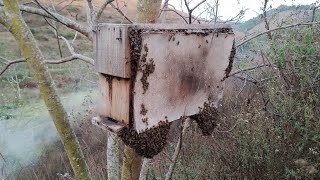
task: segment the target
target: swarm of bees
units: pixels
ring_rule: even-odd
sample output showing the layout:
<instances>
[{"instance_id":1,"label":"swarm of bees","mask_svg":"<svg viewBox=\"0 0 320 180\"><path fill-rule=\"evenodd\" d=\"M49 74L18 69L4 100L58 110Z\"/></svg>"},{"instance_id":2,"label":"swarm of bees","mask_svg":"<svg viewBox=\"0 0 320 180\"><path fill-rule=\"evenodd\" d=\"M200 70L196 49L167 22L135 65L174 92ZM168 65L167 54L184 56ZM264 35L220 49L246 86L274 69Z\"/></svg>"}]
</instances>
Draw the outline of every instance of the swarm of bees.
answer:
<instances>
[{"instance_id":1,"label":"swarm of bees","mask_svg":"<svg viewBox=\"0 0 320 180\"><path fill-rule=\"evenodd\" d=\"M226 71L226 75L225 78L229 77L230 72L231 72L234 59L236 53L235 42L234 40L233 44L229 58L229 64L225 71Z\"/></svg>"},{"instance_id":2,"label":"swarm of bees","mask_svg":"<svg viewBox=\"0 0 320 180\"><path fill-rule=\"evenodd\" d=\"M148 62L146 58L148 52L148 48L146 45L142 45L142 33L159 32L169 32L173 34L167 41L175 41L174 36L175 33L184 33L185 35L194 34L199 35L206 36L212 33L230 33L233 31L229 28L205 29L199 31L195 31L186 29L168 30L158 29L144 30L132 27L129 30L130 47L131 51L130 55L131 57L131 69L132 89L136 81L136 76L138 71L142 71L143 75L140 80L146 82L141 82L145 85L144 89L144 93L147 89L147 78L155 69L154 63L152 57ZM137 132L133 127L133 123L131 120L129 127L123 128L119 133L118 131L118 135L124 142L124 143L132 148L140 155L147 158L151 158L161 152L167 143L167 136L169 132L171 123L166 120L159 123L157 127L153 127L143 132ZM211 135L216 125L216 122L219 117L218 112L216 108L211 106L207 103L204 103L204 107L199 109L199 113L191 117L197 122L199 127L202 131L203 135ZM233 47L229 60L229 61L233 61L234 56L235 52L235 48ZM143 114L146 113L146 109L141 105L142 111L139 113ZM143 123L148 123L146 118ZM226 70L227 75L229 66ZM179 45L179 42L176 43ZM144 50L144 53L141 51Z\"/></svg>"},{"instance_id":3,"label":"swarm of bees","mask_svg":"<svg viewBox=\"0 0 320 180\"><path fill-rule=\"evenodd\" d=\"M153 127L143 132L139 133L132 128L125 128L118 132L118 136L122 139L124 143L132 148L140 155L146 158L151 158L161 152L166 145L167 143L167 136L170 129L170 123L167 121L161 121L157 127Z\"/></svg>"},{"instance_id":4,"label":"swarm of bees","mask_svg":"<svg viewBox=\"0 0 320 180\"><path fill-rule=\"evenodd\" d=\"M219 115L217 110L215 107L211 106L207 103L204 103L204 107L203 108L199 108L200 110L198 114L192 116L191 118L195 120L197 122L198 126L201 130L203 135L206 136L207 136L211 135L213 131L216 126L216 123L219 118Z\"/></svg>"},{"instance_id":5,"label":"swarm of bees","mask_svg":"<svg viewBox=\"0 0 320 180\"><path fill-rule=\"evenodd\" d=\"M142 46L141 30L135 29L129 29L130 48L131 50L130 54L131 58L131 78L133 82L133 84L136 78L136 74L138 70L138 65L141 54Z\"/></svg>"}]
</instances>

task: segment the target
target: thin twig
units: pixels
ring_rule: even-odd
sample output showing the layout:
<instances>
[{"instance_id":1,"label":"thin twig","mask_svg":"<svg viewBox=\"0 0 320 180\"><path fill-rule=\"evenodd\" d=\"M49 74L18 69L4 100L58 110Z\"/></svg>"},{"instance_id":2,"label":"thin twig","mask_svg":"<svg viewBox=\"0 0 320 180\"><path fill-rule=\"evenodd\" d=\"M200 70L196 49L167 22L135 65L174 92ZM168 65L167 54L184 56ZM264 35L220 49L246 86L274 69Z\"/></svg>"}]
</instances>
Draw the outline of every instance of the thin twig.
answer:
<instances>
[{"instance_id":1,"label":"thin twig","mask_svg":"<svg viewBox=\"0 0 320 180\"><path fill-rule=\"evenodd\" d=\"M262 11L263 9L263 13L262 15L264 19L265 25L265 27L267 31L270 30L269 22L267 16L267 5L269 1L270 0L264 0L264 5ZM267 32L268 37L271 41L272 39L272 37L271 32Z\"/></svg>"},{"instance_id":2,"label":"thin twig","mask_svg":"<svg viewBox=\"0 0 320 180\"><path fill-rule=\"evenodd\" d=\"M75 60L80 60L89 64L94 65L94 61L93 59L88 57L81 54L77 54L74 50L74 49L66 38L59 36L60 39L64 40L67 46L67 47L71 54L72 55L58 60L45 60L44 63L47 64L60 64L68 62ZM8 62L1 62L6 65L3 68L0 72L0 77L11 65L19 63L26 62L26 60L25 58L21 58L14 60L10 61L5 58L1 57L0 58L2 59Z\"/></svg>"},{"instance_id":3,"label":"thin twig","mask_svg":"<svg viewBox=\"0 0 320 180\"><path fill-rule=\"evenodd\" d=\"M252 67L244 69L231 73L229 76L230 77L235 75L241 73L248 71L254 70L259 68L267 66L271 66L272 67L271 65L267 64L262 64L260 65L259 65Z\"/></svg>"},{"instance_id":4,"label":"thin twig","mask_svg":"<svg viewBox=\"0 0 320 180\"><path fill-rule=\"evenodd\" d=\"M202 4L207 1L205 0L203 0L196 5L196 6L191 9L190 10L189 3L188 4L187 0L184 0L184 3L187 9L188 13L188 23L191 24L192 22L192 15L193 11L197 8Z\"/></svg>"},{"instance_id":5,"label":"thin twig","mask_svg":"<svg viewBox=\"0 0 320 180\"><path fill-rule=\"evenodd\" d=\"M50 15L51 17L62 24L66 25L67 27L67 25L58 18L52 13L44 7L37 1L39 0L34 0L40 8Z\"/></svg>"},{"instance_id":6,"label":"thin twig","mask_svg":"<svg viewBox=\"0 0 320 180\"><path fill-rule=\"evenodd\" d=\"M53 19L59 22L63 22L62 24L66 26L79 32L89 38L89 40L92 40L91 32L85 27L79 23L66 17L61 15L57 13L52 12L48 10L46 10L46 11L40 8L36 8L28 6L22 5L19 6L20 10L20 11L38 15L43 16L48 18ZM1 0L0 2L0 7L3 6L4 6L3 2ZM1 12L1 8L0 8L0 12Z\"/></svg>"},{"instance_id":7,"label":"thin twig","mask_svg":"<svg viewBox=\"0 0 320 180\"><path fill-rule=\"evenodd\" d=\"M109 4L113 2L115 0L106 0L103 5L102 5L98 11L96 16L94 20L96 22L99 20L103 12Z\"/></svg>"},{"instance_id":8,"label":"thin twig","mask_svg":"<svg viewBox=\"0 0 320 180\"><path fill-rule=\"evenodd\" d=\"M67 46L67 47L71 54L75 54L74 49L66 38L62 36L59 36L60 39L64 40Z\"/></svg>"},{"instance_id":9,"label":"thin twig","mask_svg":"<svg viewBox=\"0 0 320 180\"><path fill-rule=\"evenodd\" d=\"M0 157L4 160L2 161L6 162L6 160L0 151Z\"/></svg>"},{"instance_id":10,"label":"thin twig","mask_svg":"<svg viewBox=\"0 0 320 180\"><path fill-rule=\"evenodd\" d=\"M237 75L232 76L243 81L247 81L253 83L253 84L257 84L259 82L256 80L247 78Z\"/></svg>"},{"instance_id":11,"label":"thin twig","mask_svg":"<svg viewBox=\"0 0 320 180\"><path fill-rule=\"evenodd\" d=\"M247 83L247 78L246 78L244 83L238 94L236 96L236 105L238 102L238 98L239 96L243 91Z\"/></svg>"},{"instance_id":12,"label":"thin twig","mask_svg":"<svg viewBox=\"0 0 320 180\"><path fill-rule=\"evenodd\" d=\"M112 3L109 4L122 15L128 22L133 23L133 21L127 16L122 12L122 10L117 7Z\"/></svg>"},{"instance_id":13,"label":"thin twig","mask_svg":"<svg viewBox=\"0 0 320 180\"><path fill-rule=\"evenodd\" d=\"M163 9L167 9L169 4L169 0L165 0L163 7Z\"/></svg>"},{"instance_id":14,"label":"thin twig","mask_svg":"<svg viewBox=\"0 0 320 180\"><path fill-rule=\"evenodd\" d=\"M13 61L11 61L7 63L6 64L0 72L0 77L11 65L23 62L26 62L24 58L21 58Z\"/></svg>"},{"instance_id":15,"label":"thin twig","mask_svg":"<svg viewBox=\"0 0 320 180\"><path fill-rule=\"evenodd\" d=\"M226 130L217 130L217 132L222 133L229 133L234 129L235 129L239 122L239 121L238 119L235 123L230 129Z\"/></svg>"},{"instance_id":16,"label":"thin twig","mask_svg":"<svg viewBox=\"0 0 320 180\"><path fill-rule=\"evenodd\" d=\"M207 1L205 0L201 0L203 1L199 2L196 6L191 9L191 11L193 11L197 8L202 4Z\"/></svg>"},{"instance_id":17,"label":"thin twig","mask_svg":"<svg viewBox=\"0 0 320 180\"><path fill-rule=\"evenodd\" d=\"M62 53L59 37L59 33L57 27L52 24L48 21L46 17L43 17L49 26L53 28L55 32L55 34L58 45L60 56L61 59L62 57Z\"/></svg>"}]
</instances>

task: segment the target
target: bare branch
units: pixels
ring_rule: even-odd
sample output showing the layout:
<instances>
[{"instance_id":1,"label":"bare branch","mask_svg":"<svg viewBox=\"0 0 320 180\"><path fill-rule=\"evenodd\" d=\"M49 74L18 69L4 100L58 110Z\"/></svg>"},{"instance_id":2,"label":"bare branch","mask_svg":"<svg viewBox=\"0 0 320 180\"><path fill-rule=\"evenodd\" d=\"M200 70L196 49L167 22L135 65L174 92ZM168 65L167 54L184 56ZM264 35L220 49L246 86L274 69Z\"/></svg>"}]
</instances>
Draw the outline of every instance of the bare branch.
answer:
<instances>
[{"instance_id":1,"label":"bare branch","mask_svg":"<svg viewBox=\"0 0 320 180\"><path fill-rule=\"evenodd\" d=\"M269 1L270 0L264 0L264 5L262 11L263 9L263 13L262 15L264 19L265 25L265 27L267 31L270 30L269 22L267 18L267 5ZM272 39L272 37L271 32L267 32L268 37L271 41Z\"/></svg>"},{"instance_id":2,"label":"bare branch","mask_svg":"<svg viewBox=\"0 0 320 180\"><path fill-rule=\"evenodd\" d=\"M85 0L88 4L88 6L90 10L91 13L93 13L94 9L93 10L92 0Z\"/></svg>"},{"instance_id":3,"label":"bare branch","mask_svg":"<svg viewBox=\"0 0 320 180\"><path fill-rule=\"evenodd\" d=\"M67 47L71 54L75 54L74 49L68 41L67 39L62 36L59 36L60 39L64 40L67 46Z\"/></svg>"},{"instance_id":4,"label":"bare branch","mask_svg":"<svg viewBox=\"0 0 320 180\"><path fill-rule=\"evenodd\" d=\"M259 81L250 78L250 80L248 77L244 77L237 75L232 76L243 81L252 82L250 83L257 84L258 82Z\"/></svg>"},{"instance_id":5,"label":"bare branch","mask_svg":"<svg viewBox=\"0 0 320 180\"><path fill-rule=\"evenodd\" d=\"M196 6L191 9L191 11L193 11L197 8L202 4L207 1L205 0L201 0L203 1L199 2Z\"/></svg>"},{"instance_id":6,"label":"bare branch","mask_svg":"<svg viewBox=\"0 0 320 180\"><path fill-rule=\"evenodd\" d=\"M94 32L93 26L94 28L94 13L95 13L93 8L92 1L93 0L84 0L85 4L85 8L87 17L87 22L88 26L92 32L93 30Z\"/></svg>"},{"instance_id":7,"label":"bare branch","mask_svg":"<svg viewBox=\"0 0 320 180\"><path fill-rule=\"evenodd\" d=\"M6 64L0 72L0 77L11 65L23 62L26 62L24 58L22 58L12 61L10 61L6 63L4 64Z\"/></svg>"},{"instance_id":8,"label":"bare branch","mask_svg":"<svg viewBox=\"0 0 320 180\"><path fill-rule=\"evenodd\" d=\"M184 3L186 7L188 12L190 12L189 4L188 4L187 0L184 0Z\"/></svg>"},{"instance_id":9,"label":"bare branch","mask_svg":"<svg viewBox=\"0 0 320 180\"><path fill-rule=\"evenodd\" d=\"M68 41L68 40L61 36L59 38L64 40L67 46L67 47L71 54L72 55L58 60L45 60L44 63L47 64L60 64L68 62L75 60L80 60L89 64L94 65L94 61L93 59L83 55L75 53L74 49ZM19 63L25 62L27 61L23 58L21 58L14 60L11 61L5 58L0 56L0 59L2 59L6 61L7 62L1 62L5 65L0 72L0 77L11 65Z\"/></svg>"},{"instance_id":10,"label":"bare branch","mask_svg":"<svg viewBox=\"0 0 320 180\"><path fill-rule=\"evenodd\" d=\"M39 3L38 0L34 0L39 7L47 13L54 19L62 24L66 25L67 24L63 24L65 23L61 21L57 18L48 10Z\"/></svg>"},{"instance_id":11,"label":"bare branch","mask_svg":"<svg viewBox=\"0 0 320 180\"><path fill-rule=\"evenodd\" d=\"M112 3L109 4L122 15L128 22L133 23L132 19L131 21L130 18L123 13L121 9L120 9Z\"/></svg>"},{"instance_id":12,"label":"bare branch","mask_svg":"<svg viewBox=\"0 0 320 180\"><path fill-rule=\"evenodd\" d=\"M52 19L57 20L58 18L59 22L63 22L64 25L79 32L85 36L89 38L89 40L93 40L92 39L91 31L87 30L89 29L85 27L79 23L66 17L61 15L57 13L51 12L50 10L46 10L51 13L49 14L45 11L43 9L37 8L32 7L23 5L19 5L20 10L24 12L35 14L46 17ZM2 1L0 1L0 7L4 5Z\"/></svg>"},{"instance_id":13,"label":"bare branch","mask_svg":"<svg viewBox=\"0 0 320 180\"><path fill-rule=\"evenodd\" d=\"M68 62L75 60L80 60L89 64L94 65L94 60L90 58L80 54L72 54L74 55L57 60L45 60L44 63L47 64L60 64Z\"/></svg>"},{"instance_id":14,"label":"bare branch","mask_svg":"<svg viewBox=\"0 0 320 180\"><path fill-rule=\"evenodd\" d=\"M178 142L175 148L175 151L172 159L172 163L171 163L168 171L166 175L165 180L170 180L172 176L175 165L179 156L180 151L182 146L182 141L183 137L185 134L187 129L190 125L190 120L191 122L190 118L184 118L186 119L182 119L183 127L182 132L181 130L180 136L178 140Z\"/></svg>"},{"instance_id":15,"label":"bare branch","mask_svg":"<svg viewBox=\"0 0 320 180\"><path fill-rule=\"evenodd\" d=\"M219 6L219 0L215 0L215 14L214 23L217 23L218 18Z\"/></svg>"},{"instance_id":16,"label":"bare branch","mask_svg":"<svg viewBox=\"0 0 320 180\"><path fill-rule=\"evenodd\" d=\"M165 0L163 7L163 9L167 9L169 4L169 0Z\"/></svg>"},{"instance_id":17,"label":"bare branch","mask_svg":"<svg viewBox=\"0 0 320 180\"><path fill-rule=\"evenodd\" d=\"M70 62L74 60L80 60L84 62L88 63L92 65L94 65L94 60L90 58L80 54L73 54L73 55L57 60L45 60L44 63L47 64L60 64ZM13 60L6 63L2 70L0 72L0 77L11 65L19 63L23 63L27 61L23 58L21 58L19 59Z\"/></svg>"},{"instance_id":18,"label":"bare branch","mask_svg":"<svg viewBox=\"0 0 320 180\"><path fill-rule=\"evenodd\" d=\"M146 180L149 178L147 178L149 166L151 159L144 158L143 161L140 172L139 180Z\"/></svg>"},{"instance_id":19,"label":"bare branch","mask_svg":"<svg viewBox=\"0 0 320 180\"><path fill-rule=\"evenodd\" d=\"M229 133L234 129L235 129L238 124L239 124L239 120L238 119L235 123L230 129L226 130L217 130L219 129L215 130L220 133Z\"/></svg>"},{"instance_id":20,"label":"bare branch","mask_svg":"<svg viewBox=\"0 0 320 180\"><path fill-rule=\"evenodd\" d=\"M114 1L115 0L106 0L103 5L102 5L97 13L97 14L94 21L97 22L100 18L104 10L106 9L107 5L108 5Z\"/></svg>"},{"instance_id":21,"label":"bare branch","mask_svg":"<svg viewBox=\"0 0 320 180\"><path fill-rule=\"evenodd\" d=\"M241 73L248 71L254 70L262 67L269 66L270 67L271 66L272 68L272 65L266 64L263 64L259 65L245 69L243 69L232 73L228 76L230 77L235 75Z\"/></svg>"},{"instance_id":22,"label":"bare branch","mask_svg":"<svg viewBox=\"0 0 320 180\"><path fill-rule=\"evenodd\" d=\"M62 59L63 55L62 57L62 52L59 39L59 34L58 29L54 22L56 21L53 21L53 24L48 21L46 17L43 17L47 23L54 31L54 32L58 45L60 56Z\"/></svg>"},{"instance_id":23,"label":"bare branch","mask_svg":"<svg viewBox=\"0 0 320 180\"><path fill-rule=\"evenodd\" d=\"M78 35L78 32L76 32L72 41L71 44L75 44L74 43Z\"/></svg>"},{"instance_id":24,"label":"bare branch","mask_svg":"<svg viewBox=\"0 0 320 180\"><path fill-rule=\"evenodd\" d=\"M191 9L190 10L189 3L188 4L187 0L184 0L184 3L187 9L188 13L188 23L191 24L192 22L192 18L193 16L192 15L193 11L197 8L202 4L207 1L205 0L203 0L196 5L196 6Z\"/></svg>"},{"instance_id":25,"label":"bare branch","mask_svg":"<svg viewBox=\"0 0 320 180\"><path fill-rule=\"evenodd\" d=\"M273 29L263 32L262 32L251 37L247 39L236 45L236 47L239 47L248 42L251 41L251 40L256 38L267 33L268 33L279 30L290 28L298 26L308 26L318 24L320 24L320 21L316 22L308 23L300 23L284 26Z\"/></svg>"},{"instance_id":26,"label":"bare branch","mask_svg":"<svg viewBox=\"0 0 320 180\"><path fill-rule=\"evenodd\" d=\"M6 160L0 151L0 157L4 160L2 161L6 162Z\"/></svg>"}]
</instances>

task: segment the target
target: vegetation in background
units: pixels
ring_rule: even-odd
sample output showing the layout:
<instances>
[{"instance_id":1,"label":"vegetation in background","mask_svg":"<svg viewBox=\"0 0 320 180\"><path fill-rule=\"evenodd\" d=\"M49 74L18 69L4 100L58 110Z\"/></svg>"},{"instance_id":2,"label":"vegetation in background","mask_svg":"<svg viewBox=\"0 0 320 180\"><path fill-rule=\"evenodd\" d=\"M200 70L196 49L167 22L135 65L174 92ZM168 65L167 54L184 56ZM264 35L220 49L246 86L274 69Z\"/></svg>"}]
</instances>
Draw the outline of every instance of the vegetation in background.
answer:
<instances>
[{"instance_id":1,"label":"vegetation in background","mask_svg":"<svg viewBox=\"0 0 320 180\"><path fill-rule=\"evenodd\" d=\"M220 113L222 118L218 125L215 134L211 137L203 137L194 123L187 133L174 174L172 179L224 179L228 178L241 179L319 179L320 161L320 125L319 121L320 113L320 51L319 25L306 28L297 28L290 30L282 30L277 32L273 42L267 43L267 37L260 37L242 47L240 55L248 55L245 59L239 57L235 67L241 69L256 65L257 61L261 61L261 54L265 54L270 62L276 64L276 68L263 67L244 74L244 76L258 79L271 78L258 84L254 84L233 78L228 78L223 108ZM71 169L61 143L44 143L38 162L20 168L18 173L13 175L12 180L18 174L18 179L67 179L72 177ZM73 115L75 119L83 122L76 125L76 132L84 151L93 179L106 179L106 157L105 146L106 140L105 133L91 126L89 122L93 113L91 112L85 115ZM19 78L28 77L21 82L22 94L22 99L16 99L16 92L10 87L7 79L14 76L13 72L7 72L0 82L0 120L15 118L15 111L39 99L39 95L33 91L37 88L31 79L32 75L24 65L18 65ZM96 87L97 78L92 67L79 62L48 66L60 93L77 92L92 86ZM174 139L167 147L164 152L159 154L152 162L148 173L150 179L163 179L171 162L167 157L172 157L175 143ZM47 58L54 58L57 54L57 47L52 47L52 44L57 44L51 31L47 28L34 27L34 35L38 38L45 36L50 38L42 42L41 47ZM11 51L12 47L16 47L15 41L9 40L4 43L0 42L0 54L13 59L19 56L18 50ZM80 39L74 42L76 50L92 56L92 50L88 49L87 41ZM259 16L250 21L239 25L239 29L248 30L262 21ZM69 39L73 39L74 33L62 28L61 34ZM282 6L277 9L283 10L290 9L295 11L297 7Z\"/></svg>"},{"instance_id":2,"label":"vegetation in background","mask_svg":"<svg viewBox=\"0 0 320 180\"><path fill-rule=\"evenodd\" d=\"M310 10L310 11L312 10L312 6L308 5L290 6L284 5L280 5L280 6L276 8L272 8L272 6L267 12L267 17L271 17L275 15L277 15L282 12L290 11L295 12L301 12ZM258 16L244 22L240 22L233 25L233 28L238 31L243 32L247 32L249 31L257 25L262 22L263 22L263 17L259 16ZM319 13L319 10L317 10L317 13Z\"/></svg>"}]
</instances>

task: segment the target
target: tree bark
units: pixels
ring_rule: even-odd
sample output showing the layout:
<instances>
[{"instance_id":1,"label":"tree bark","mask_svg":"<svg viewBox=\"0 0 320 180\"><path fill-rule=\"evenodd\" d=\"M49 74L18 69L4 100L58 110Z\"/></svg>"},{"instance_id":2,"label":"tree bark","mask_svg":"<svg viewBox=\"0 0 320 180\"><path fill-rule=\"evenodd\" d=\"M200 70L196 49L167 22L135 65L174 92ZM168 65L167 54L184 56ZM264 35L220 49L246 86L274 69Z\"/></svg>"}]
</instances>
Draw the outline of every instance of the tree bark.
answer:
<instances>
[{"instance_id":1,"label":"tree bark","mask_svg":"<svg viewBox=\"0 0 320 180\"><path fill-rule=\"evenodd\" d=\"M124 152L124 156L122 170L122 180L135 180L139 179L139 175L141 170L142 157L136 153L133 149L128 146L125 146ZM137 5L137 22L140 23L155 23L159 15L162 0L138 0Z\"/></svg>"},{"instance_id":2,"label":"tree bark","mask_svg":"<svg viewBox=\"0 0 320 180\"><path fill-rule=\"evenodd\" d=\"M36 80L40 88L41 95L44 100L48 110L54 122L56 128L59 134L61 140L67 153L70 163L73 169L75 175L78 180L85 180L90 179L88 168L85 162L84 157L79 144L74 133L73 132L69 122L68 116L65 110L62 105L58 96L51 76L44 62L44 57L41 52L30 30L27 25L23 19L19 9L19 3L15 0L4 0L3 14L3 18L0 17L0 22L10 31L17 41L20 47L21 52L24 57L32 70L34 74Z\"/></svg>"},{"instance_id":3,"label":"tree bark","mask_svg":"<svg viewBox=\"0 0 320 180\"><path fill-rule=\"evenodd\" d=\"M112 132L108 132L107 152L107 169L108 179L111 180L120 180L121 178L121 166L120 157L122 153L123 147L123 143L119 137L114 133Z\"/></svg>"},{"instance_id":4,"label":"tree bark","mask_svg":"<svg viewBox=\"0 0 320 180\"><path fill-rule=\"evenodd\" d=\"M139 178L141 167L142 160L141 156L136 153L134 149L130 148L129 146L125 146L124 152L124 156L122 170L122 180L138 180Z\"/></svg>"},{"instance_id":5,"label":"tree bark","mask_svg":"<svg viewBox=\"0 0 320 180\"><path fill-rule=\"evenodd\" d=\"M161 5L162 0L138 0L137 5L137 22L140 23L155 23L159 16Z\"/></svg>"},{"instance_id":6,"label":"tree bark","mask_svg":"<svg viewBox=\"0 0 320 180\"><path fill-rule=\"evenodd\" d=\"M148 171L150 164L151 159L144 158L143 160L142 167L140 173L140 175L139 180L147 180L148 178Z\"/></svg>"}]
</instances>

